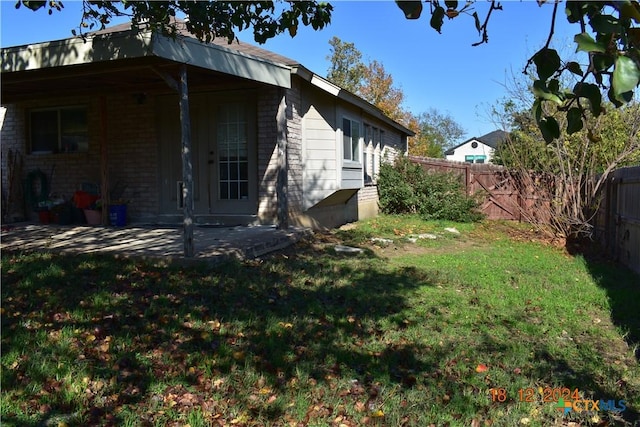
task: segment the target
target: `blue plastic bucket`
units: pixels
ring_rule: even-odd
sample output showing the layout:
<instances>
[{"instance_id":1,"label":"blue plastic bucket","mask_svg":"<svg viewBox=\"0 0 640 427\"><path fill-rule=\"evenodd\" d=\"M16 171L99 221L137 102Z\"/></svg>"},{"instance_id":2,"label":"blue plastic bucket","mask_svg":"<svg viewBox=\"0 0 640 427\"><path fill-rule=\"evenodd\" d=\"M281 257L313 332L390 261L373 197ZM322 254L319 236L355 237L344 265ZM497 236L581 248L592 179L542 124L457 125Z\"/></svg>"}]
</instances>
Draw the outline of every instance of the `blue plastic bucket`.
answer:
<instances>
[{"instance_id":1,"label":"blue plastic bucket","mask_svg":"<svg viewBox=\"0 0 640 427\"><path fill-rule=\"evenodd\" d=\"M118 205L109 205L109 212L110 224L113 226L126 226L127 206L128 205L122 204Z\"/></svg>"}]
</instances>

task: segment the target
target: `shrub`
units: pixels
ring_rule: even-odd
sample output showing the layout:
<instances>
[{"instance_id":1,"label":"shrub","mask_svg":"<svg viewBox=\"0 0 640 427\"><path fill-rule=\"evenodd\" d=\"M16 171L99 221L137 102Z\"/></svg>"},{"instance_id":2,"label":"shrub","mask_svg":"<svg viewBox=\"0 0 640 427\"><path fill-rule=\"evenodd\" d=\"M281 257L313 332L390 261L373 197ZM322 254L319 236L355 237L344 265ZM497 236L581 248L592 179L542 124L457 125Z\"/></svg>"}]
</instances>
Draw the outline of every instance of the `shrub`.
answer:
<instances>
[{"instance_id":1,"label":"shrub","mask_svg":"<svg viewBox=\"0 0 640 427\"><path fill-rule=\"evenodd\" d=\"M426 172L420 165L412 163L406 157L399 157L394 164L385 164L381 165L378 181L379 202L382 212L390 214L418 213L428 220L449 220L459 222L471 222L480 220L484 217L478 210L478 201L466 194L458 176L454 174L445 172Z\"/></svg>"}]
</instances>

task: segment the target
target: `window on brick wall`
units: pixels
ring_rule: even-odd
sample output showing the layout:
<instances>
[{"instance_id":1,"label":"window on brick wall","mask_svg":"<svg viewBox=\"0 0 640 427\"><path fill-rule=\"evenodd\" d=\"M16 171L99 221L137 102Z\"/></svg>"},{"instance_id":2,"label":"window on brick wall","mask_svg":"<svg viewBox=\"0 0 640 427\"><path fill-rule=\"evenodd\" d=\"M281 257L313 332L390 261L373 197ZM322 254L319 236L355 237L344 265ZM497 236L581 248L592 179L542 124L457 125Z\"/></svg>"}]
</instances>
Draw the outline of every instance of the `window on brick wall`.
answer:
<instances>
[{"instance_id":1,"label":"window on brick wall","mask_svg":"<svg viewBox=\"0 0 640 427\"><path fill-rule=\"evenodd\" d=\"M41 153L60 153L83 152L88 151L88 119L86 106L65 107L41 109L34 109L29 112L30 152L34 154Z\"/></svg>"}]
</instances>

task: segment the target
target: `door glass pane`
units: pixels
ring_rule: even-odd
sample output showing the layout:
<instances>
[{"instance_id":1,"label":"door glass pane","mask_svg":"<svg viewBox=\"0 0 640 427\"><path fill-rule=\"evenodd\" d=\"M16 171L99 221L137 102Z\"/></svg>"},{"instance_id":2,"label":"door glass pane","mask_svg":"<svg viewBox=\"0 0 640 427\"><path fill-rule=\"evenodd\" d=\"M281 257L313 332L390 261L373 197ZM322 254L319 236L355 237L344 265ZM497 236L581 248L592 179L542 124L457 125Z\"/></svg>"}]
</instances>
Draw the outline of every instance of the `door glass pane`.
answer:
<instances>
[{"instance_id":1,"label":"door glass pane","mask_svg":"<svg viewBox=\"0 0 640 427\"><path fill-rule=\"evenodd\" d=\"M248 169L247 165L248 157L247 122L245 109L239 104L228 104L220 108L217 134L219 177L219 198L227 200L239 200L248 197Z\"/></svg>"},{"instance_id":2,"label":"door glass pane","mask_svg":"<svg viewBox=\"0 0 640 427\"><path fill-rule=\"evenodd\" d=\"M240 198L243 199L248 199L248 182L241 182L240 185Z\"/></svg>"},{"instance_id":3,"label":"door glass pane","mask_svg":"<svg viewBox=\"0 0 640 427\"><path fill-rule=\"evenodd\" d=\"M238 164L237 162L231 162L229 166L230 168L230 175L229 179L232 181L239 181Z\"/></svg>"},{"instance_id":4,"label":"door glass pane","mask_svg":"<svg viewBox=\"0 0 640 427\"><path fill-rule=\"evenodd\" d=\"M220 179L226 181L229 179L229 165L226 163L222 163L219 165L220 171Z\"/></svg>"}]
</instances>

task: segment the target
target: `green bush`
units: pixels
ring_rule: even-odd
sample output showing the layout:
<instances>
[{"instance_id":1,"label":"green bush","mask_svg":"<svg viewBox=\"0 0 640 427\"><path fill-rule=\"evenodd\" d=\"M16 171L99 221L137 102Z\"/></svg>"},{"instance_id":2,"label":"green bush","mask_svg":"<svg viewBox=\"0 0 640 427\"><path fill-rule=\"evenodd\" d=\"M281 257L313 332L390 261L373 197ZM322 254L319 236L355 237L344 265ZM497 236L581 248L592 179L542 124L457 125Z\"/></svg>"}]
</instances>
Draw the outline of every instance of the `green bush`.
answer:
<instances>
[{"instance_id":1,"label":"green bush","mask_svg":"<svg viewBox=\"0 0 640 427\"><path fill-rule=\"evenodd\" d=\"M458 176L454 174L445 172L426 172L420 165L412 163L406 157L399 157L394 164L385 164L381 165L378 181L379 203L383 213L393 214L418 213L428 220L448 220L460 222L471 222L478 221L484 217L478 210L478 201L466 194Z\"/></svg>"}]
</instances>

